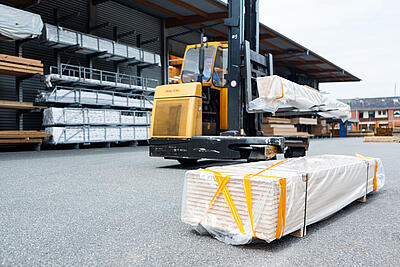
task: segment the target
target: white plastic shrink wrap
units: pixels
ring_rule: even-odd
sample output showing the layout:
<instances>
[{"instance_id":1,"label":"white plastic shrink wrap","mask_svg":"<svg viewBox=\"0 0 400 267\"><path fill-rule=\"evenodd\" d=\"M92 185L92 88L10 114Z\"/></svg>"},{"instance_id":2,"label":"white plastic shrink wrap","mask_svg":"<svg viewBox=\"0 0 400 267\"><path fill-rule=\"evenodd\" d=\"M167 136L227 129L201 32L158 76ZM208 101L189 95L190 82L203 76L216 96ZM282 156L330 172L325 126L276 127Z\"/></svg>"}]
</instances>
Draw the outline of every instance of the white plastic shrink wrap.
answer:
<instances>
[{"instance_id":1,"label":"white plastic shrink wrap","mask_svg":"<svg viewBox=\"0 0 400 267\"><path fill-rule=\"evenodd\" d=\"M35 38L41 35L43 24L41 17L39 15L35 14L25 11L0 4L0 38L8 40L20 40L24 39Z\"/></svg>"},{"instance_id":2,"label":"white plastic shrink wrap","mask_svg":"<svg viewBox=\"0 0 400 267\"><path fill-rule=\"evenodd\" d=\"M297 108L315 111L320 111L320 115L324 117L334 117L346 120L351 118L350 106L327 95L321 93L317 90L307 86L300 85L283 78L276 75L271 76L261 77L257 78L257 86L259 97L249 103L249 108L255 110L275 113L280 106L287 105Z\"/></svg>"},{"instance_id":3,"label":"white plastic shrink wrap","mask_svg":"<svg viewBox=\"0 0 400 267\"><path fill-rule=\"evenodd\" d=\"M47 126L60 125L146 125L150 124L151 111L129 111L106 109L75 108L65 108L51 107L44 110L43 119L43 125Z\"/></svg>"},{"instance_id":4,"label":"white plastic shrink wrap","mask_svg":"<svg viewBox=\"0 0 400 267\"><path fill-rule=\"evenodd\" d=\"M150 126L103 126L68 126L64 127L46 127L44 131L53 135L44 141L49 144L66 144L81 143L104 142L120 142L146 140L150 139Z\"/></svg>"},{"instance_id":5,"label":"white plastic shrink wrap","mask_svg":"<svg viewBox=\"0 0 400 267\"><path fill-rule=\"evenodd\" d=\"M307 157L224 166L207 169L191 170L186 173L183 193L181 218L183 222L191 225L201 233L207 232L224 243L237 245L249 243L255 238L261 239L269 242L296 231L306 226L321 220L336 212L352 202L375 190L379 190L384 184L384 169L380 159L370 158L359 156L321 155Z\"/></svg>"}]
</instances>

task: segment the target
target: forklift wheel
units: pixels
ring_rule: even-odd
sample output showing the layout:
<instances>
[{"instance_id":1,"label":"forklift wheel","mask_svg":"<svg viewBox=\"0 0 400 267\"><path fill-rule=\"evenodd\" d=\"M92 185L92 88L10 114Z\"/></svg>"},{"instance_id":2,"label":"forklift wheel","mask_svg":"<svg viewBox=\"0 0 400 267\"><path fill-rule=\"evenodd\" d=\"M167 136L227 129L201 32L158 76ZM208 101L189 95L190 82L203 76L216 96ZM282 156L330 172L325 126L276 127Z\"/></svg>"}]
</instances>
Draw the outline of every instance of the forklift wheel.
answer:
<instances>
[{"instance_id":1,"label":"forklift wheel","mask_svg":"<svg viewBox=\"0 0 400 267\"><path fill-rule=\"evenodd\" d=\"M196 164L198 160L196 159L192 159L180 158L182 159L177 159L180 164L184 166L190 166Z\"/></svg>"}]
</instances>

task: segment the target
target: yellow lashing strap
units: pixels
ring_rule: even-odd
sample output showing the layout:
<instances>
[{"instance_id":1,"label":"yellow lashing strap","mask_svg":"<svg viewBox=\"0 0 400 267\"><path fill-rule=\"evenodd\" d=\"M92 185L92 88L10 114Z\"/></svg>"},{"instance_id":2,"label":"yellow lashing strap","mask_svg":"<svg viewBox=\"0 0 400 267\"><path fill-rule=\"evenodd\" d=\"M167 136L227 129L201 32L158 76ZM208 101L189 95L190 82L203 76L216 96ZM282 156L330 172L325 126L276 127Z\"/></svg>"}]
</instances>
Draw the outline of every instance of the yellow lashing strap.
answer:
<instances>
[{"instance_id":1,"label":"yellow lashing strap","mask_svg":"<svg viewBox=\"0 0 400 267\"><path fill-rule=\"evenodd\" d=\"M220 172L215 171L207 169L203 169L206 171L212 172L214 175L219 185L219 186L211 201L207 210L204 216L203 217L207 214L213 202L219 193L222 191L224 197L226 201L232 215L240 231L240 232L244 234L245 232L243 225L236 207L226 186L227 183L232 175L229 176L229 175L224 178Z\"/></svg>"},{"instance_id":2,"label":"yellow lashing strap","mask_svg":"<svg viewBox=\"0 0 400 267\"><path fill-rule=\"evenodd\" d=\"M286 213L286 178L274 176L267 176L260 174L276 166L281 164L288 159L285 159L255 174L250 174L244 175L243 179L245 196L248 210L253 236L257 238L254 227L253 212L252 208L251 191L251 186L250 179L253 177L258 176L279 179L280 187L281 191L278 212L278 219L276 233L276 238L282 237L284 233ZM208 171L214 174L219 186L211 201L203 217L207 214L212 204L218 195L222 192L230 210L233 217L241 233L244 234L245 232L242 221L226 186L229 180L233 176L243 176L243 174L232 174L225 177L219 172L207 169L204 169L204 171Z\"/></svg>"},{"instance_id":3,"label":"yellow lashing strap","mask_svg":"<svg viewBox=\"0 0 400 267\"><path fill-rule=\"evenodd\" d=\"M373 186L373 191L376 191L377 189L377 175L378 163L377 159L369 157L365 157L357 153L356 152L356 157L364 159L373 159L375 163L374 171Z\"/></svg>"}]
</instances>

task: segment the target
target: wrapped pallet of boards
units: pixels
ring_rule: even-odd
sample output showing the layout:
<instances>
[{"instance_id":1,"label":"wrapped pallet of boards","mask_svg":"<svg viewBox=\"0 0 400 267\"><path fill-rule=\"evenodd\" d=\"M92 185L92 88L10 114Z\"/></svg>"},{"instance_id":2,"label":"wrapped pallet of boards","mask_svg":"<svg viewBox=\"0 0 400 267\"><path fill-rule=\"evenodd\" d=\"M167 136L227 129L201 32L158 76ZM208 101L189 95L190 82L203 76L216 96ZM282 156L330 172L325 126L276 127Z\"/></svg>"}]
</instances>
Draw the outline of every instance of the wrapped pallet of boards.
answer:
<instances>
[{"instance_id":1,"label":"wrapped pallet of boards","mask_svg":"<svg viewBox=\"0 0 400 267\"><path fill-rule=\"evenodd\" d=\"M321 155L299 158L286 159L281 161L268 161L242 164L187 171L185 178L181 218L183 222L191 225L201 233L208 233L225 243L237 245L250 243L254 239L260 239L270 242L290 233L304 231L306 226L319 221L336 212L357 199L364 199L368 193L382 188L384 181L384 170L380 159L371 158L360 156Z\"/></svg>"}]
</instances>

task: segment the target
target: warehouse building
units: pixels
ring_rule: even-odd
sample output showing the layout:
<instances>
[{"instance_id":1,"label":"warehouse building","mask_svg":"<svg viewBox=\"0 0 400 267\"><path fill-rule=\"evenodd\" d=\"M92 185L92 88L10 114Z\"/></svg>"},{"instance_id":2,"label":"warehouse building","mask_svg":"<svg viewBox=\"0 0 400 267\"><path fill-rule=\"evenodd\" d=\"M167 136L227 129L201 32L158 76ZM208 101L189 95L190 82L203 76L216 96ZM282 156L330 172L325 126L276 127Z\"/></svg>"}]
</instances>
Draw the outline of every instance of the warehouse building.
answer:
<instances>
[{"instance_id":1,"label":"warehouse building","mask_svg":"<svg viewBox=\"0 0 400 267\"><path fill-rule=\"evenodd\" d=\"M150 122L153 89L158 85L168 83L169 60L172 56L183 57L186 45L200 42L200 29L204 28L208 41L218 41L227 40L228 29L223 22L228 15L227 4L218 0L167 0L163 1L149 0L77 0L2 1L0 3L40 15L44 23L43 34L38 38L25 41L1 41L0 54L13 55L25 58L39 60L43 63L44 75L16 77L12 75L0 75L0 100L22 102L39 102L44 106L53 106L62 109L53 113L65 114L64 108L78 110L82 120L71 126L61 121L51 122L43 119L43 109L21 109L17 106L0 106L0 130L42 130L51 126L53 136L57 134L59 142L86 143L105 141L104 136L110 135L112 141L126 141L147 140L149 136L148 130ZM260 53L271 55L274 65L274 73L289 80L318 89L320 83L335 82L360 81L358 78L317 54L261 23L259 33ZM107 122L107 118L101 117L100 112L117 119L119 123ZM121 127L126 130L127 137L123 140L114 139L119 133L121 137ZM96 96L95 102L83 102L84 95ZM94 42L97 48L90 49L83 44L85 40ZM62 40L65 36L76 41ZM117 55L117 51L124 51ZM66 133L69 128L72 132Z\"/></svg>"}]
</instances>

